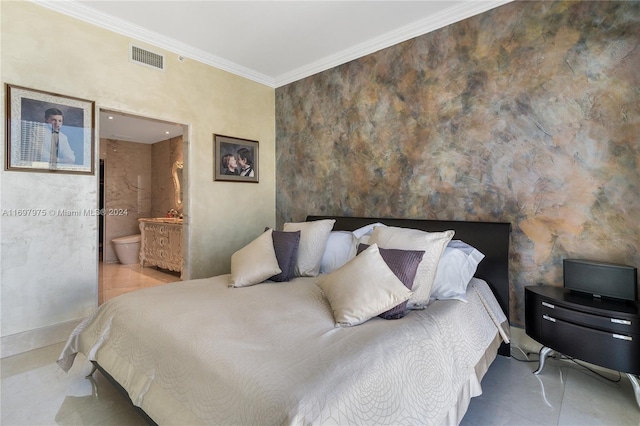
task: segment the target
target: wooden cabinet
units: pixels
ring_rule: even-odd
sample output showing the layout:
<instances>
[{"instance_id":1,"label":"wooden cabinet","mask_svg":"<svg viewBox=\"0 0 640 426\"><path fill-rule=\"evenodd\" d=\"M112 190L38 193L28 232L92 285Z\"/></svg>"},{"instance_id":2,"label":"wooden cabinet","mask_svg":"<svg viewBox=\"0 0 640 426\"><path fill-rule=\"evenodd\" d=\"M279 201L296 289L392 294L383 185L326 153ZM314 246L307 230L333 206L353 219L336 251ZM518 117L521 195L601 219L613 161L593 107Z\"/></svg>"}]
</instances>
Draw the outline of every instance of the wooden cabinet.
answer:
<instances>
[{"instance_id":1,"label":"wooden cabinet","mask_svg":"<svg viewBox=\"0 0 640 426\"><path fill-rule=\"evenodd\" d=\"M141 266L146 266L151 265L168 270L182 272L183 256L183 227L182 223L175 221L165 222L160 219L139 219L141 234L140 261Z\"/></svg>"},{"instance_id":2,"label":"wooden cabinet","mask_svg":"<svg viewBox=\"0 0 640 426\"><path fill-rule=\"evenodd\" d=\"M539 374L543 369L546 357L553 351L597 365L626 373L632 383L638 404L640 407L640 385L637 377L640 373L640 302L597 298L572 292L564 288L545 286L527 286L525 290L525 327L527 335L543 345L540 354L540 364L535 373Z\"/></svg>"}]
</instances>

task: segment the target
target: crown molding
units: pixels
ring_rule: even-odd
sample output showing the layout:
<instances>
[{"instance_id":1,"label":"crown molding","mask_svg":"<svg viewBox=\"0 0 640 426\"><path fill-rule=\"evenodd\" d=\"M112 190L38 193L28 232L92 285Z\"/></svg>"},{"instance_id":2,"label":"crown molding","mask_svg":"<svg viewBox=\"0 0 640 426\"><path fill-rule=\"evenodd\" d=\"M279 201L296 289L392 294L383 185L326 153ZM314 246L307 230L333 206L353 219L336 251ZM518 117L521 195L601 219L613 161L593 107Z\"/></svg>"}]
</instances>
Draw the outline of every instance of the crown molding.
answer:
<instances>
[{"instance_id":1,"label":"crown molding","mask_svg":"<svg viewBox=\"0 0 640 426\"><path fill-rule=\"evenodd\" d=\"M437 14L365 42L289 72L276 77L269 76L180 42L173 39L98 11L71 0L28 0L34 3L52 10L146 43L248 79L273 88L277 88L386 48L438 29L508 3L514 0L470 0L451 7Z\"/></svg>"},{"instance_id":2,"label":"crown molding","mask_svg":"<svg viewBox=\"0 0 640 426\"><path fill-rule=\"evenodd\" d=\"M165 36L98 11L71 0L59 0L55 1L45 0L28 0L33 3L111 31L163 49L231 73L265 85L271 87L275 87L275 79L271 77L222 58L193 47Z\"/></svg>"},{"instance_id":3,"label":"crown molding","mask_svg":"<svg viewBox=\"0 0 640 426\"><path fill-rule=\"evenodd\" d=\"M462 4L458 4L439 13L393 31L386 33L381 36L337 53L279 76L274 80L276 88L332 68L391 46L425 34L482 13L513 1L514 0L496 0L492 1L476 0L470 0Z\"/></svg>"}]
</instances>

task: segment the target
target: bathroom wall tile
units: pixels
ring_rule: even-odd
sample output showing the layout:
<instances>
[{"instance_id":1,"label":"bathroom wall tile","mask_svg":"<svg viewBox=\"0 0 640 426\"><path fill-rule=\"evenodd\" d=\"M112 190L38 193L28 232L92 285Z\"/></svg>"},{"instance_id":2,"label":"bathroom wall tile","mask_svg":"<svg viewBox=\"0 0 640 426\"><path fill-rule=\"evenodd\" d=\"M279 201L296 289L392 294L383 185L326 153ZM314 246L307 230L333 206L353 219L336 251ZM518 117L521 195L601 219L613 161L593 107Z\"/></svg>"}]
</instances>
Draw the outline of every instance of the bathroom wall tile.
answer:
<instances>
[{"instance_id":1,"label":"bathroom wall tile","mask_svg":"<svg viewBox=\"0 0 640 426\"><path fill-rule=\"evenodd\" d=\"M182 136L151 144L146 144L107 139L101 139L101 155L105 160L105 219L106 225L103 249L103 261L108 262L118 262L111 240L118 237L139 233L138 217L163 217L172 208L176 208L172 172L172 166L175 161L182 161Z\"/></svg>"},{"instance_id":2,"label":"bathroom wall tile","mask_svg":"<svg viewBox=\"0 0 640 426\"><path fill-rule=\"evenodd\" d=\"M103 261L108 262L118 262L111 240L118 237L140 233L137 218L151 216L151 154L152 150L151 145L106 139L105 174L105 228L103 252Z\"/></svg>"}]
</instances>

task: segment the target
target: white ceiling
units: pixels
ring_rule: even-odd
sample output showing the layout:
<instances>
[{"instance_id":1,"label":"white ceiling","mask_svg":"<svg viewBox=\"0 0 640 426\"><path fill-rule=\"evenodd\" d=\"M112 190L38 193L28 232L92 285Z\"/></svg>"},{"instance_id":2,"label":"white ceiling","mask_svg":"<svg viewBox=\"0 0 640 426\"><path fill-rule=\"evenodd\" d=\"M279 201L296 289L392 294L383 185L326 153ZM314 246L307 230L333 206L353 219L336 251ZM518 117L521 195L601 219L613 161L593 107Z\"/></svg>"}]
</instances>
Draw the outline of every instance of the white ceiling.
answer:
<instances>
[{"instance_id":1,"label":"white ceiling","mask_svg":"<svg viewBox=\"0 0 640 426\"><path fill-rule=\"evenodd\" d=\"M233 73L263 84L276 88L478 14L511 1L507 0L459 0L443 1L429 0L397 1L278 1L146 0L130 1L78 0L30 0L40 5L91 23L174 53L188 60L195 60ZM134 133L135 129L146 128L157 130L157 123L142 127L131 122L128 129L115 129L112 134ZM104 129L107 125L101 114L100 131L102 138Z\"/></svg>"},{"instance_id":2,"label":"white ceiling","mask_svg":"<svg viewBox=\"0 0 640 426\"><path fill-rule=\"evenodd\" d=\"M462 0L438 1L434 0L392 1L282 1L140 0L136 1L92 0L32 0L33 2L175 53L180 56L212 65L272 87L278 87L467 18L506 3L512 0Z\"/></svg>"},{"instance_id":3,"label":"white ceiling","mask_svg":"<svg viewBox=\"0 0 640 426\"><path fill-rule=\"evenodd\" d=\"M111 111L101 109L99 116L99 137L124 141L151 144L179 136L183 134L183 125L172 123Z\"/></svg>"}]
</instances>

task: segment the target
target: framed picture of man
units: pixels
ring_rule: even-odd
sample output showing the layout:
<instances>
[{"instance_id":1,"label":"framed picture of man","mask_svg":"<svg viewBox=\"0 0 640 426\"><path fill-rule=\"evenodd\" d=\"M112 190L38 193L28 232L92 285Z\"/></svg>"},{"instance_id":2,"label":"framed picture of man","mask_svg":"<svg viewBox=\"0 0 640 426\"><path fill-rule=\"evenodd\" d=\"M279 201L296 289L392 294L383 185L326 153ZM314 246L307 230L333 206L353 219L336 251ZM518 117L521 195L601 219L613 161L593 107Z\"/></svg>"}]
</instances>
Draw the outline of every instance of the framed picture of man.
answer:
<instances>
[{"instance_id":1,"label":"framed picture of man","mask_svg":"<svg viewBox=\"0 0 640 426\"><path fill-rule=\"evenodd\" d=\"M219 181L252 182L257 183L259 180L259 158L258 141L243 139L221 135L214 134L214 164L215 173L214 180Z\"/></svg>"},{"instance_id":2,"label":"framed picture of man","mask_svg":"<svg viewBox=\"0 0 640 426\"><path fill-rule=\"evenodd\" d=\"M72 173L79 174L94 174L94 156L95 102L6 84L6 159L5 170L16 171Z\"/></svg>"}]
</instances>

